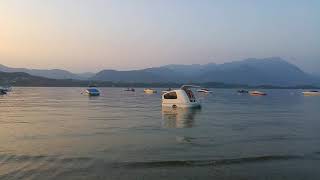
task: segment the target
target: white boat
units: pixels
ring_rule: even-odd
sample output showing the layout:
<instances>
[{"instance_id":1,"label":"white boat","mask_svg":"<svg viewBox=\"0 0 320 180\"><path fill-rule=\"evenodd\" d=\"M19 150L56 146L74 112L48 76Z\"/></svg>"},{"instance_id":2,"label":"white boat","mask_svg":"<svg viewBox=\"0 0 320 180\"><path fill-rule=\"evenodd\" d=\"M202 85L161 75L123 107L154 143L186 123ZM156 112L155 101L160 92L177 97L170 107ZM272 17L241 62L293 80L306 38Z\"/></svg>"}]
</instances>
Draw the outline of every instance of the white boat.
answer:
<instances>
[{"instance_id":1,"label":"white boat","mask_svg":"<svg viewBox=\"0 0 320 180\"><path fill-rule=\"evenodd\" d=\"M181 108L179 107L184 108L201 107L201 104L198 98L196 97L191 89L192 88L198 86L188 85L183 85L180 89L172 90L163 94L162 97L162 106L164 107Z\"/></svg>"},{"instance_id":2,"label":"white boat","mask_svg":"<svg viewBox=\"0 0 320 180\"><path fill-rule=\"evenodd\" d=\"M145 88L147 89L144 89L144 93L151 94L157 93L157 91L153 89L149 88Z\"/></svg>"},{"instance_id":3,"label":"white boat","mask_svg":"<svg viewBox=\"0 0 320 180\"><path fill-rule=\"evenodd\" d=\"M204 88L200 88L202 89L198 89L197 92L206 93L212 93L212 91L209 91L211 90Z\"/></svg>"},{"instance_id":4,"label":"white boat","mask_svg":"<svg viewBox=\"0 0 320 180\"><path fill-rule=\"evenodd\" d=\"M248 93L252 96L266 96L267 94L263 92L257 91L251 91Z\"/></svg>"},{"instance_id":5,"label":"white boat","mask_svg":"<svg viewBox=\"0 0 320 180\"><path fill-rule=\"evenodd\" d=\"M302 92L305 96L320 96L320 92L318 91L306 91Z\"/></svg>"},{"instance_id":6,"label":"white boat","mask_svg":"<svg viewBox=\"0 0 320 180\"><path fill-rule=\"evenodd\" d=\"M91 86L93 87L88 87L90 88L86 89L85 93L90 96L99 96L100 95L100 91L95 87Z\"/></svg>"}]
</instances>

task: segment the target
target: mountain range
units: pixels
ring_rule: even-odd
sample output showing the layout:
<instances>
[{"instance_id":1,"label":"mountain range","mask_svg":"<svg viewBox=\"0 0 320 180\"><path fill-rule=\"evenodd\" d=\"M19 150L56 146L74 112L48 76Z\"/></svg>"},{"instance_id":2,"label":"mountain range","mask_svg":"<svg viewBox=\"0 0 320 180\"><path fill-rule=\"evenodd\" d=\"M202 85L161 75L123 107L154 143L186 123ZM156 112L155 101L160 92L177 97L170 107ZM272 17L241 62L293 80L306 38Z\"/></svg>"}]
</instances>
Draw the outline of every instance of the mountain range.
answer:
<instances>
[{"instance_id":1,"label":"mountain range","mask_svg":"<svg viewBox=\"0 0 320 180\"><path fill-rule=\"evenodd\" d=\"M290 86L312 84L320 84L320 79L305 72L296 66L278 57L273 57L271 58L258 59L253 58L222 64L214 64L214 63L202 65L197 64L191 65L168 65L160 67L150 68L132 71L125 71L105 70L101 71L89 79L94 80L104 81L127 82L167 82L190 83L221 82L231 84L263 85Z\"/></svg>"},{"instance_id":2,"label":"mountain range","mask_svg":"<svg viewBox=\"0 0 320 180\"><path fill-rule=\"evenodd\" d=\"M97 73L74 74L68 71L56 69L50 70L42 70L19 68L11 68L1 65L0 66L0 71L5 72L24 72L31 75L44 77L54 79L73 79L78 80L101 81L115 82L138 83L196 83L219 82L230 84L243 84L256 86L263 85L285 86L308 85L320 85L320 78L306 73L296 66L278 57L277 57L259 59L253 58L221 64L212 63L203 65L198 64L188 65L183 65L175 64L138 70L123 71L111 70L103 70Z\"/></svg>"},{"instance_id":3,"label":"mountain range","mask_svg":"<svg viewBox=\"0 0 320 180\"><path fill-rule=\"evenodd\" d=\"M59 69L52 69L48 70L36 69L18 68L13 68L5 66L0 64L0 71L3 72L22 72L27 73L34 76L44 77L54 79L70 79L85 80L94 75L94 73L86 73L78 74L72 73L68 71Z\"/></svg>"}]
</instances>

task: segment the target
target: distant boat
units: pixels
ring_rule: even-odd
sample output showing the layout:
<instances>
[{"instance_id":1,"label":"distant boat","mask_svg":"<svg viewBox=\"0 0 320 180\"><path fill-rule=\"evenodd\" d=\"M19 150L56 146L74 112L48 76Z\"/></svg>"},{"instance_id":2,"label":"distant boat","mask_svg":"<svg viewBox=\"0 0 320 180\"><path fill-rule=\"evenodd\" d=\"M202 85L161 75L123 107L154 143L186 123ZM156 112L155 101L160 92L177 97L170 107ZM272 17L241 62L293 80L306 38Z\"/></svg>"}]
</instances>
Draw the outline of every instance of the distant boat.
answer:
<instances>
[{"instance_id":1,"label":"distant boat","mask_svg":"<svg viewBox=\"0 0 320 180\"><path fill-rule=\"evenodd\" d=\"M88 86L90 87L86 89L85 93L90 96L99 96L100 95L100 91L95 87L97 86Z\"/></svg>"},{"instance_id":2,"label":"distant boat","mask_svg":"<svg viewBox=\"0 0 320 180\"><path fill-rule=\"evenodd\" d=\"M252 96L266 96L267 94L263 92L257 91L251 91L248 93Z\"/></svg>"},{"instance_id":3,"label":"distant boat","mask_svg":"<svg viewBox=\"0 0 320 180\"><path fill-rule=\"evenodd\" d=\"M197 92L206 93L212 93L212 91L209 91L211 90L204 88L200 88L202 89L198 89Z\"/></svg>"},{"instance_id":4,"label":"distant boat","mask_svg":"<svg viewBox=\"0 0 320 180\"><path fill-rule=\"evenodd\" d=\"M301 92L306 96L320 96L320 92L318 91L312 90L314 91L307 91Z\"/></svg>"},{"instance_id":5,"label":"distant boat","mask_svg":"<svg viewBox=\"0 0 320 180\"><path fill-rule=\"evenodd\" d=\"M250 92L247 90L238 90L237 92L240 94L248 94Z\"/></svg>"},{"instance_id":6,"label":"distant boat","mask_svg":"<svg viewBox=\"0 0 320 180\"><path fill-rule=\"evenodd\" d=\"M128 91L135 92L135 89L133 88L128 88L123 91Z\"/></svg>"},{"instance_id":7,"label":"distant boat","mask_svg":"<svg viewBox=\"0 0 320 180\"><path fill-rule=\"evenodd\" d=\"M12 87L8 86L0 86L0 90L2 90L6 92L8 92L12 91Z\"/></svg>"},{"instance_id":8,"label":"distant boat","mask_svg":"<svg viewBox=\"0 0 320 180\"><path fill-rule=\"evenodd\" d=\"M145 88L147 89L144 89L144 93L151 94L157 93L157 91L153 89L149 88Z\"/></svg>"},{"instance_id":9,"label":"distant boat","mask_svg":"<svg viewBox=\"0 0 320 180\"><path fill-rule=\"evenodd\" d=\"M7 91L3 90L5 89L0 89L0 95L4 95L7 94Z\"/></svg>"},{"instance_id":10,"label":"distant boat","mask_svg":"<svg viewBox=\"0 0 320 180\"><path fill-rule=\"evenodd\" d=\"M187 85L183 85L180 89L172 90L162 95L162 105L163 107L182 108L192 108L201 107L200 101L196 97L192 91L191 88L195 87L197 86Z\"/></svg>"}]
</instances>

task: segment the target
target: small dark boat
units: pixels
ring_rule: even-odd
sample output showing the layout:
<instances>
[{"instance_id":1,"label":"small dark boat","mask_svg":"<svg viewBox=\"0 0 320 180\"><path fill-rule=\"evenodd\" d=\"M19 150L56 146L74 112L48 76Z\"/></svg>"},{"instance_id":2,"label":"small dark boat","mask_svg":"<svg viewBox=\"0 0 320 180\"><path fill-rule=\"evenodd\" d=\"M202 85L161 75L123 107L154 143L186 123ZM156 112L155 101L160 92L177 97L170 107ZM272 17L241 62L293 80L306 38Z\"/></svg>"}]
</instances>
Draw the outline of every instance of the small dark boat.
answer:
<instances>
[{"instance_id":1,"label":"small dark boat","mask_svg":"<svg viewBox=\"0 0 320 180\"><path fill-rule=\"evenodd\" d=\"M4 95L7 94L7 91L2 89L0 89L0 95Z\"/></svg>"},{"instance_id":2,"label":"small dark boat","mask_svg":"<svg viewBox=\"0 0 320 180\"><path fill-rule=\"evenodd\" d=\"M8 94L7 93L12 91L12 88L9 86L0 86L0 91L3 91L1 92L0 93L6 92L4 93Z\"/></svg>"},{"instance_id":3,"label":"small dark boat","mask_svg":"<svg viewBox=\"0 0 320 180\"><path fill-rule=\"evenodd\" d=\"M133 88L128 88L123 91L126 91L135 92L135 89Z\"/></svg>"},{"instance_id":4,"label":"small dark boat","mask_svg":"<svg viewBox=\"0 0 320 180\"><path fill-rule=\"evenodd\" d=\"M250 92L246 90L238 90L237 92L241 94L248 94Z\"/></svg>"}]
</instances>

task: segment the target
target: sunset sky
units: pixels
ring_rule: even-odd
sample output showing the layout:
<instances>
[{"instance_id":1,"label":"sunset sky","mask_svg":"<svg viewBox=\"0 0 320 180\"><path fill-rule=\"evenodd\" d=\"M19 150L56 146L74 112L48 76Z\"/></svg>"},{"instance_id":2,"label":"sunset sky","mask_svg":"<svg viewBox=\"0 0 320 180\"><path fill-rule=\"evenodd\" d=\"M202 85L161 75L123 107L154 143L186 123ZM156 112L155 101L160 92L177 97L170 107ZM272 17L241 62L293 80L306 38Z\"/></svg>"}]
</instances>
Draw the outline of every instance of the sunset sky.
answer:
<instances>
[{"instance_id":1,"label":"sunset sky","mask_svg":"<svg viewBox=\"0 0 320 180\"><path fill-rule=\"evenodd\" d=\"M170 64L220 63L252 57L262 58L263 57L280 56L310 72L317 72L320 68L320 0L201 0L0 0L0 64L14 67L43 68L47 69L56 68L65 69L76 72L97 71L104 69L135 69Z\"/></svg>"}]
</instances>

